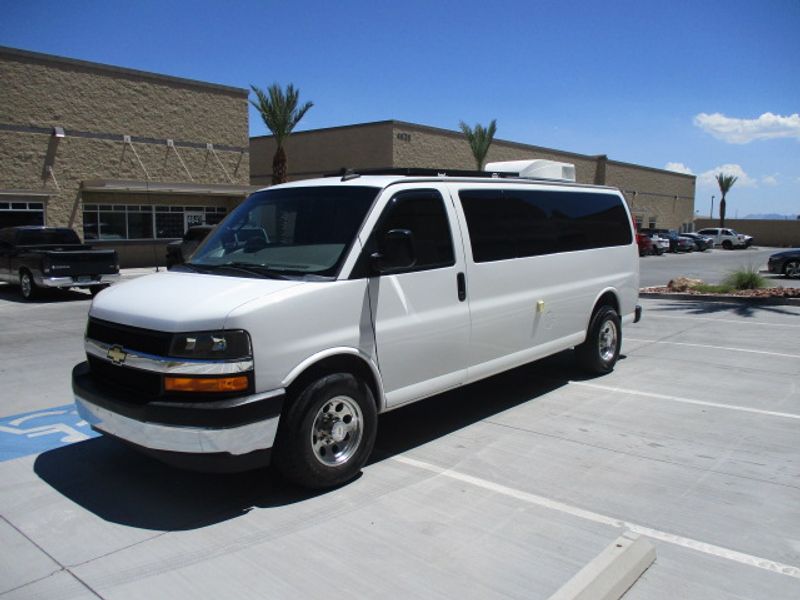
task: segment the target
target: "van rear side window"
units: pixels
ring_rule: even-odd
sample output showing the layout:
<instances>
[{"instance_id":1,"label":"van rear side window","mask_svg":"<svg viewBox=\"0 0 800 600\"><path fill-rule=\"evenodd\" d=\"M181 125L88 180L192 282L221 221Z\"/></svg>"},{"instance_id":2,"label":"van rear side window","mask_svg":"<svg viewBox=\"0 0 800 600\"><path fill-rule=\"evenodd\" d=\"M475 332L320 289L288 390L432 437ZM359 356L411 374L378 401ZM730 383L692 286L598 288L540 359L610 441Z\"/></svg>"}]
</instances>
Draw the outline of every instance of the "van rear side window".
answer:
<instances>
[{"instance_id":1,"label":"van rear side window","mask_svg":"<svg viewBox=\"0 0 800 600\"><path fill-rule=\"evenodd\" d=\"M512 189L499 190L459 190L459 196L466 218L474 262L483 262L632 244L631 224L620 198L612 194Z\"/></svg>"}]
</instances>

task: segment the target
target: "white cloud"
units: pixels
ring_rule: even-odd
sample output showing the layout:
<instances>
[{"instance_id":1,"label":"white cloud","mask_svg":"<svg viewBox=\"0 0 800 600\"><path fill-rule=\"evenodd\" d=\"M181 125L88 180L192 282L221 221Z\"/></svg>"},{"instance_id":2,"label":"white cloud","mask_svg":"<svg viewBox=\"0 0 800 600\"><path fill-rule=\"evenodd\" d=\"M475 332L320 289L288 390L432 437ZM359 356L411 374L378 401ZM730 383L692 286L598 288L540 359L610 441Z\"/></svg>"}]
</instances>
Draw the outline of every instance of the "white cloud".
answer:
<instances>
[{"instance_id":1,"label":"white cloud","mask_svg":"<svg viewBox=\"0 0 800 600\"><path fill-rule=\"evenodd\" d=\"M740 144L745 144L755 140L782 138L795 138L800 140L800 114L796 113L788 116L776 115L767 111L756 119L741 119L728 117L720 113L707 114L702 112L694 117L694 125L715 137L729 143Z\"/></svg>"},{"instance_id":2,"label":"white cloud","mask_svg":"<svg viewBox=\"0 0 800 600\"><path fill-rule=\"evenodd\" d=\"M777 174L773 175L770 175L762 177L761 182L766 185L773 187L778 185L778 179Z\"/></svg>"},{"instance_id":3,"label":"white cloud","mask_svg":"<svg viewBox=\"0 0 800 600\"><path fill-rule=\"evenodd\" d=\"M733 175L738 178L734 185L741 187L758 187L757 180L749 176L739 164L725 164L707 171L697 176L697 182L699 186L707 187L718 188L718 184L715 176L720 173L728 175Z\"/></svg>"},{"instance_id":4,"label":"white cloud","mask_svg":"<svg viewBox=\"0 0 800 600\"><path fill-rule=\"evenodd\" d=\"M689 167L682 163L676 162L669 162L663 167L667 170L679 173L687 174L692 175L693 173Z\"/></svg>"}]
</instances>

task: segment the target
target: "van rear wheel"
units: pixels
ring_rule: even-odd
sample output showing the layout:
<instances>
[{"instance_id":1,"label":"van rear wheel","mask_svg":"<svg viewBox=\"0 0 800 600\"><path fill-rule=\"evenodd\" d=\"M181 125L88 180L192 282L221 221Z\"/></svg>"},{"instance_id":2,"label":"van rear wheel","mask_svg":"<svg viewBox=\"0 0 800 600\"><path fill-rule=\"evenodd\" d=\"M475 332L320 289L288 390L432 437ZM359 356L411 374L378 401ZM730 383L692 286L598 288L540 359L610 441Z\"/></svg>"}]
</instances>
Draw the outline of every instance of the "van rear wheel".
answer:
<instances>
[{"instance_id":1,"label":"van rear wheel","mask_svg":"<svg viewBox=\"0 0 800 600\"><path fill-rule=\"evenodd\" d=\"M377 412L375 402L369 387L350 373L339 373L323 377L307 385L288 406L281 418L275 444L273 462L276 468L288 479L304 487L313 488L325 488L343 484L356 476L369 458L375 441L377 426Z\"/></svg>"},{"instance_id":2,"label":"van rear wheel","mask_svg":"<svg viewBox=\"0 0 800 600\"><path fill-rule=\"evenodd\" d=\"M587 332L587 337L583 344L576 347L576 357L581 368L592 374L605 374L612 371L619 357L621 346L621 324L620 317L614 309L607 305L603 305L594 313Z\"/></svg>"}]
</instances>

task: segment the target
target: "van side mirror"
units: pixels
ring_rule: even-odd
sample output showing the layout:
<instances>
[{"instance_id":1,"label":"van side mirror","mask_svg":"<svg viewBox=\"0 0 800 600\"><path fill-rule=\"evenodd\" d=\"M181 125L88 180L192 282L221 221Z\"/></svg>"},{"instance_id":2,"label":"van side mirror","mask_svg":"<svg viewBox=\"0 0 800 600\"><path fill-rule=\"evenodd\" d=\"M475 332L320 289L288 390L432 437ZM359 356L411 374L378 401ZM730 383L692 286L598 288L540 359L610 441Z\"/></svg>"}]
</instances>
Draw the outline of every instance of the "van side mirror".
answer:
<instances>
[{"instance_id":1,"label":"van side mirror","mask_svg":"<svg viewBox=\"0 0 800 600\"><path fill-rule=\"evenodd\" d=\"M414 235L409 229L394 229L388 231L379 242L379 251L374 253L370 257L370 263L374 272L381 274L413 267L416 263L416 254L414 248Z\"/></svg>"}]
</instances>

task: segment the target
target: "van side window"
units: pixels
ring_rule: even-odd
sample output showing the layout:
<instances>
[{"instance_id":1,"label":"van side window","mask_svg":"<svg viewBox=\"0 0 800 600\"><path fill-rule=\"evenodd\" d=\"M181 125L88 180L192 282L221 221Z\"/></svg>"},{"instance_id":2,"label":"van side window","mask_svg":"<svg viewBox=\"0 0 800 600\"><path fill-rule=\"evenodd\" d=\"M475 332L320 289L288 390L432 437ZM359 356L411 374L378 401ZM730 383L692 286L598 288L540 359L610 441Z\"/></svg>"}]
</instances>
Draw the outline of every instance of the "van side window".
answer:
<instances>
[{"instance_id":1,"label":"van side window","mask_svg":"<svg viewBox=\"0 0 800 600\"><path fill-rule=\"evenodd\" d=\"M380 250L379 241L383 239L387 232L394 229L405 229L411 231L414 237L414 247L417 261L415 267L409 271L416 271L451 266L455 264L454 251L449 221L441 194L435 190L413 190L400 192L390 199L381 217L371 235L359 262L354 270L352 277L363 277L368 275L367 259L372 253Z\"/></svg>"},{"instance_id":2,"label":"van side window","mask_svg":"<svg viewBox=\"0 0 800 600\"><path fill-rule=\"evenodd\" d=\"M500 190L460 190L459 196L465 214L475 263L630 244L632 242L631 225L621 201L617 195L576 192L544 191L507 188Z\"/></svg>"}]
</instances>

